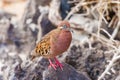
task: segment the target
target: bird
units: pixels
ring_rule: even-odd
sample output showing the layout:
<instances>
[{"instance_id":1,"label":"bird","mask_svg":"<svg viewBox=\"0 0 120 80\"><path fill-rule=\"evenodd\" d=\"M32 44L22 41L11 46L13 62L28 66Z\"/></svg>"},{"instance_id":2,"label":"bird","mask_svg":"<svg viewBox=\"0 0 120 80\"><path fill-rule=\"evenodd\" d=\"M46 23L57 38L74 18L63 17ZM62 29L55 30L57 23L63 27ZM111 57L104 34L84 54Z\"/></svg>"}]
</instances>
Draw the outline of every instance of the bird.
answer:
<instances>
[{"instance_id":1,"label":"bird","mask_svg":"<svg viewBox=\"0 0 120 80\"><path fill-rule=\"evenodd\" d=\"M70 23L67 21L61 21L57 28L55 29L54 29L42 37L42 39L38 42L33 50L30 55L31 56L31 60L35 59L37 57L43 56L43 57L48 59L49 63L49 67L53 67L55 71L57 68L57 67L61 67L59 68L63 70L63 66L56 57L57 56L61 54L66 51L67 51L67 50L69 47L71 43L72 39L72 29L70 27ZM51 59L55 59L54 60L55 63L53 63Z\"/></svg>"}]
</instances>

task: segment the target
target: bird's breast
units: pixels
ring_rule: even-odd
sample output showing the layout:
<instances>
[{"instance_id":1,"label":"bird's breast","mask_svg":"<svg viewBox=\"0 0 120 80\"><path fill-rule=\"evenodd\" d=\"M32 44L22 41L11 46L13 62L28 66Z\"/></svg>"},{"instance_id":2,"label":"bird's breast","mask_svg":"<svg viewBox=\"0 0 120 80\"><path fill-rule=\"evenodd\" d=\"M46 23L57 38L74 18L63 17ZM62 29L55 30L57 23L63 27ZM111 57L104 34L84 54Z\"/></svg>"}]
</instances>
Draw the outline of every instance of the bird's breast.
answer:
<instances>
[{"instance_id":1,"label":"bird's breast","mask_svg":"<svg viewBox=\"0 0 120 80\"><path fill-rule=\"evenodd\" d=\"M51 50L54 56L61 54L67 50L69 48L72 38L71 32L67 31L61 31L61 32L57 38L58 39L53 40L51 47Z\"/></svg>"}]
</instances>

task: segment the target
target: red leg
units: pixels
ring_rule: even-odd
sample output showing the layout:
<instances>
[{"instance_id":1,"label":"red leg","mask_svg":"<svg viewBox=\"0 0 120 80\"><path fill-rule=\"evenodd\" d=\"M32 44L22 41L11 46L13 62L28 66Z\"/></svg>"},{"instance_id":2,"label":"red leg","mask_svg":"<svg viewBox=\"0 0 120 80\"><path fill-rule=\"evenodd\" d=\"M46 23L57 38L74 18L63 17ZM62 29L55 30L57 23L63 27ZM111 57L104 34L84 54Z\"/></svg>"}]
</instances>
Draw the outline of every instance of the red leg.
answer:
<instances>
[{"instance_id":1,"label":"red leg","mask_svg":"<svg viewBox=\"0 0 120 80\"><path fill-rule=\"evenodd\" d=\"M63 66L58 60L55 56L54 59L57 66L61 68L61 70L63 70Z\"/></svg>"},{"instance_id":2,"label":"red leg","mask_svg":"<svg viewBox=\"0 0 120 80\"><path fill-rule=\"evenodd\" d=\"M53 67L54 69L55 71L56 69L56 65L52 63L53 62L49 59L48 59L50 64L49 67Z\"/></svg>"}]
</instances>

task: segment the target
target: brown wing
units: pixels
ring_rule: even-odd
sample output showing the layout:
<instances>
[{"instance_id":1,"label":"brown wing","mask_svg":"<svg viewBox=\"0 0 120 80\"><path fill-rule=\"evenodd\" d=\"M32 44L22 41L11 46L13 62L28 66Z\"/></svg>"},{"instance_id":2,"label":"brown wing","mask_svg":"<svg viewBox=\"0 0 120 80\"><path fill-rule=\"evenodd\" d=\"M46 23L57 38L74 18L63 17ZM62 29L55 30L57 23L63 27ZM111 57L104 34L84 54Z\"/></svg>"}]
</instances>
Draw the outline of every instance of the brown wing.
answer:
<instances>
[{"instance_id":1,"label":"brown wing","mask_svg":"<svg viewBox=\"0 0 120 80\"><path fill-rule=\"evenodd\" d=\"M48 34L46 35L42 38L40 42L38 42L36 46L35 51L38 56L43 56L49 54L50 50L50 35Z\"/></svg>"},{"instance_id":2,"label":"brown wing","mask_svg":"<svg viewBox=\"0 0 120 80\"><path fill-rule=\"evenodd\" d=\"M36 45L36 46L31 55L32 55L33 58L41 56L47 57L46 56L52 55L51 50L50 52L51 48L51 41L50 43L51 37L54 38L55 34L58 34L59 33L59 29L54 29L56 30L53 30L44 36L41 40L42 41L39 41Z\"/></svg>"}]
</instances>

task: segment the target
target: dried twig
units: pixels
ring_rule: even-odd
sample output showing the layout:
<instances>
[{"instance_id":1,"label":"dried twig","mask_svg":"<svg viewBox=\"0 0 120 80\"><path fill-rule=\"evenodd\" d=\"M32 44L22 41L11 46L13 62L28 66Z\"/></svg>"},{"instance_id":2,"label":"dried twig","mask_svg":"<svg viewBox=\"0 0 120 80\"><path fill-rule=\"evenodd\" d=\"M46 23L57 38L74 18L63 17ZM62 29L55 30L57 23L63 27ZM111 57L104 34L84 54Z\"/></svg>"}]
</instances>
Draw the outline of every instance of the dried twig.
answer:
<instances>
[{"instance_id":1,"label":"dried twig","mask_svg":"<svg viewBox=\"0 0 120 80\"><path fill-rule=\"evenodd\" d=\"M110 69L113 65L116 60L120 59L120 57L118 57L119 53L120 52L116 52L113 57L112 59L107 66L104 72L99 76L98 80L99 80L103 79L105 75L109 72Z\"/></svg>"},{"instance_id":2,"label":"dried twig","mask_svg":"<svg viewBox=\"0 0 120 80\"><path fill-rule=\"evenodd\" d=\"M79 11L80 7L83 6L90 4L96 3L96 1L93 1L89 2L79 2L68 14L65 19L65 20L69 20L67 19L76 12Z\"/></svg>"},{"instance_id":3,"label":"dried twig","mask_svg":"<svg viewBox=\"0 0 120 80\"><path fill-rule=\"evenodd\" d=\"M116 28L114 30L110 39L113 40L116 36L119 30L120 26L120 21L119 21Z\"/></svg>"},{"instance_id":4,"label":"dried twig","mask_svg":"<svg viewBox=\"0 0 120 80\"><path fill-rule=\"evenodd\" d=\"M105 29L101 28L100 30L101 30L106 33L109 37L110 39L111 37L111 36Z\"/></svg>"}]
</instances>

